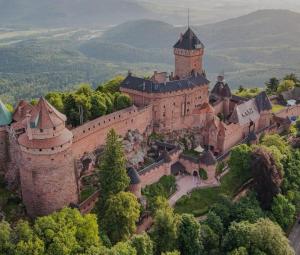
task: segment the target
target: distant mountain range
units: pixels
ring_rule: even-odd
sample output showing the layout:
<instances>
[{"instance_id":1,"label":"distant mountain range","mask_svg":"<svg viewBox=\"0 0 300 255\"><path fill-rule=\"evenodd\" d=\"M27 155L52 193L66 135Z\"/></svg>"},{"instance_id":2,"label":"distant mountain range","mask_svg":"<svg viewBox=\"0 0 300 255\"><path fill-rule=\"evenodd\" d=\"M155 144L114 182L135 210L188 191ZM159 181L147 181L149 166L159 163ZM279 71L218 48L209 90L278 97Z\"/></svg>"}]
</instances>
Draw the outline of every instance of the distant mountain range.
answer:
<instances>
[{"instance_id":1,"label":"distant mountain range","mask_svg":"<svg viewBox=\"0 0 300 255\"><path fill-rule=\"evenodd\" d=\"M47 27L72 27L101 26L116 24L129 20L151 17L159 17L135 1L131 0L0 0L0 25L13 25L24 26Z\"/></svg>"},{"instance_id":2,"label":"distant mountain range","mask_svg":"<svg viewBox=\"0 0 300 255\"><path fill-rule=\"evenodd\" d=\"M293 72L300 73L300 14L294 12L283 10L262 10L247 15L214 24L199 26L191 26L195 31L206 47L206 52L205 63L207 71L213 78L219 72L224 70L235 88L240 85L253 86L263 86L263 82L273 75L278 76L282 75L288 72ZM152 20L139 20L125 23L110 29L104 33L101 37L89 41L80 46L81 51L89 57L109 59L115 59L120 56L119 61L127 61L126 54L131 51L129 62L137 62L147 59L151 62L162 62L172 64L172 47L180 35L187 28L181 27L175 27L169 24L163 22ZM103 50L104 45L110 45L110 51Z\"/></svg>"},{"instance_id":3,"label":"distant mountain range","mask_svg":"<svg viewBox=\"0 0 300 255\"><path fill-rule=\"evenodd\" d=\"M0 97L6 101L14 102L21 98L33 98L52 90L68 90L81 82L88 82L96 86L102 81L110 78L117 74L126 74L129 69L140 76L149 75L155 70L174 71L174 60L172 47L186 28L171 25L160 21L145 19L126 22L108 29L90 28L60 28L59 24L63 19L72 20L60 13L69 10L70 0L50 0L54 3L60 2L59 6L49 10L58 14L57 25L59 29L41 28L0 27ZM300 13L282 10L262 10L240 17L212 24L192 27L206 47L204 61L206 72L213 86L216 79L217 74L224 71L227 81L232 88L236 88L241 85L248 87L263 87L265 81L274 76L281 77L288 73L294 72L300 76ZM16 3L24 3L24 8L28 6L26 1L36 2L36 8L27 11L43 14L37 10L37 6L51 5L49 0L0 0L0 20L6 20L5 15L10 19L29 20L23 16L16 13L23 13L20 8L13 10ZM72 0L74 4L73 8L79 13L88 11L84 7L83 2L91 1L97 4L97 0ZM101 0L101 4L107 1L109 7L115 1L123 2L128 0ZM131 2L133 6L129 11L134 12L134 8L144 8ZM10 7L11 13L3 11L4 4ZM45 24L51 21L46 15L44 19ZM94 23L86 20L89 25ZM32 18L37 19L32 13ZM128 18L138 17L133 15Z\"/></svg>"}]
</instances>

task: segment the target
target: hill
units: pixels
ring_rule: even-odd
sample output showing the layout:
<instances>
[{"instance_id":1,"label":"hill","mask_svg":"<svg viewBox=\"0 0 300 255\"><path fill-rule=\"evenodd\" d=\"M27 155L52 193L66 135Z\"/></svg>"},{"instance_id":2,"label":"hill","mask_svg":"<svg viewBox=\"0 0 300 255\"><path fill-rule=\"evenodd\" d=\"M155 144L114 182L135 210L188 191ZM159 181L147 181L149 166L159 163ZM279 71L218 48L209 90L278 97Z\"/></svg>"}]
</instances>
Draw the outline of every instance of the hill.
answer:
<instances>
[{"instance_id":1,"label":"hill","mask_svg":"<svg viewBox=\"0 0 300 255\"><path fill-rule=\"evenodd\" d=\"M98 29L59 28L55 29L0 29L0 97L13 102L21 98L29 98L38 96L52 90L67 90L81 82L90 82L95 86L117 74L125 74L129 69L139 75L148 75L155 70L161 70L170 71L174 68L172 47L185 28L173 26L159 21L142 19L137 21L131 21L112 28L104 32ZM226 78L232 88L236 88L241 85L248 87L262 87L265 81L274 76L281 77L287 73L294 72L300 75L300 39L297 35L300 31L300 14L288 11L266 10L256 12L245 16L213 24L193 27L206 47L205 58L205 68L210 80L214 83L217 74L221 71L225 70Z\"/></svg>"},{"instance_id":2,"label":"hill","mask_svg":"<svg viewBox=\"0 0 300 255\"><path fill-rule=\"evenodd\" d=\"M132 19L138 19L148 17L157 17L150 11L135 1L127 0L76 0L20 0L0 0L0 25L7 25L29 26L42 27L75 27L98 26L117 24Z\"/></svg>"},{"instance_id":3,"label":"hill","mask_svg":"<svg viewBox=\"0 0 300 255\"><path fill-rule=\"evenodd\" d=\"M288 72L300 72L300 37L298 36L300 31L300 14L285 10L262 10L243 16L225 21L207 25L193 27L206 47L205 65L210 78L214 79L214 75L223 70L227 73L227 77L234 88L240 85L249 86L263 86L263 82L273 75L280 76ZM90 46L100 52L102 47L100 41L108 43L113 47L114 44L128 45L137 49L136 53L141 52L148 55L152 62L161 61L160 57L155 58L152 52L158 52L162 53L168 51L169 56L165 55L164 59L172 65L172 52L171 47L178 38L179 34L186 28L179 27L175 27L165 23L151 20L140 20L125 23L110 29L103 34L100 38L90 41L88 46L84 44L80 47L86 52ZM89 50L89 57L94 54ZM139 61L137 55L135 60Z\"/></svg>"}]
</instances>

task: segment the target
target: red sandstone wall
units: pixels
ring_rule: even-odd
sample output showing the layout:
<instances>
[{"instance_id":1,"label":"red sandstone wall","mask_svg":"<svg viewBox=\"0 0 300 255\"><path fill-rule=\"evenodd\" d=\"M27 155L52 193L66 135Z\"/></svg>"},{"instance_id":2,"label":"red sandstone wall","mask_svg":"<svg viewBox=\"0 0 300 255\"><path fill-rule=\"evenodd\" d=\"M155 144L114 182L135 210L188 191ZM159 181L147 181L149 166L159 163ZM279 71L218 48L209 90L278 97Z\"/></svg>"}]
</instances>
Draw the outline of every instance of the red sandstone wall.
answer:
<instances>
[{"instance_id":1,"label":"red sandstone wall","mask_svg":"<svg viewBox=\"0 0 300 255\"><path fill-rule=\"evenodd\" d=\"M187 51L182 49L174 49L175 59L175 76L179 76L181 78L185 77L190 74L192 70L194 70L199 73L202 73L202 62L203 50L201 49L191 51Z\"/></svg>"},{"instance_id":2,"label":"red sandstone wall","mask_svg":"<svg viewBox=\"0 0 300 255\"><path fill-rule=\"evenodd\" d=\"M145 102L153 104L153 118L154 124L159 124L159 131L164 131L177 130L185 128L191 128L194 124L194 118L192 115L193 110L198 107L205 103L208 103L209 98L208 85L205 86L197 87L189 89L177 91L169 93L156 93L148 94L137 91L122 88L122 92L127 94L133 99L135 104L139 105L143 105Z\"/></svg>"},{"instance_id":3,"label":"red sandstone wall","mask_svg":"<svg viewBox=\"0 0 300 255\"><path fill-rule=\"evenodd\" d=\"M275 114L276 116L284 118L294 116L300 116L300 105L296 105L294 106L286 107L285 109Z\"/></svg>"},{"instance_id":4,"label":"red sandstone wall","mask_svg":"<svg viewBox=\"0 0 300 255\"><path fill-rule=\"evenodd\" d=\"M140 109L133 106L129 108L104 116L89 122L71 131L74 136L72 148L75 158L79 158L81 156L86 152L91 152L100 146L105 144L105 140L108 132L113 128L119 135L124 136L130 130L138 129L140 133L144 133L151 124L152 120L152 107L150 106Z\"/></svg>"},{"instance_id":5,"label":"red sandstone wall","mask_svg":"<svg viewBox=\"0 0 300 255\"><path fill-rule=\"evenodd\" d=\"M217 103L213 105L214 111L215 109L215 114L218 115L219 113L223 113L223 99L222 101L216 102Z\"/></svg>"},{"instance_id":6,"label":"red sandstone wall","mask_svg":"<svg viewBox=\"0 0 300 255\"><path fill-rule=\"evenodd\" d=\"M28 214L33 217L41 215L46 215L64 207L69 204L78 202L78 194L72 153L71 148L61 153L49 156L43 155L36 155L28 154L23 152L23 161L20 167L20 175L23 201L26 207Z\"/></svg>"},{"instance_id":7,"label":"red sandstone wall","mask_svg":"<svg viewBox=\"0 0 300 255\"><path fill-rule=\"evenodd\" d=\"M0 172L2 171L3 173L6 169L6 163L8 159L7 156L8 147L7 138L7 133L5 128L4 127L0 127Z\"/></svg>"},{"instance_id":8,"label":"red sandstone wall","mask_svg":"<svg viewBox=\"0 0 300 255\"><path fill-rule=\"evenodd\" d=\"M181 164L185 167L187 172L192 175L194 171L198 171L199 169L199 164L198 164L186 159L180 158L180 160L179 160Z\"/></svg>"},{"instance_id":9,"label":"red sandstone wall","mask_svg":"<svg viewBox=\"0 0 300 255\"><path fill-rule=\"evenodd\" d=\"M142 189L143 188L148 185L150 185L158 181L162 176L171 174L170 171L171 164L169 163L164 163L160 165L152 169L152 170L140 175L141 185Z\"/></svg>"}]
</instances>

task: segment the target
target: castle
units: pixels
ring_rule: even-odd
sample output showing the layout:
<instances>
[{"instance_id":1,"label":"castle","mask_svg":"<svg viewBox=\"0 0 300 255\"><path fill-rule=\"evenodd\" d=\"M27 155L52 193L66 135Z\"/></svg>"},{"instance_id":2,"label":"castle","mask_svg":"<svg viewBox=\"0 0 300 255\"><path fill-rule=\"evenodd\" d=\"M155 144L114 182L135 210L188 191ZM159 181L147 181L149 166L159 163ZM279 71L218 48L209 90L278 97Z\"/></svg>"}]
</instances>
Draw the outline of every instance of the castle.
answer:
<instances>
[{"instance_id":1,"label":"castle","mask_svg":"<svg viewBox=\"0 0 300 255\"><path fill-rule=\"evenodd\" d=\"M28 214L33 217L48 214L70 204L75 205L79 204L80 183L81 177L94 169L93 163L85 156L94 153L105 144L105 139L108 132L112 128L123 137L131 130L136 130L145 137L149 136L152 132L167 134L173 138L185 132L190 132L196 137L194 145L204 149L197 160L184 155L182 148L166 143L157 143L158 147L164 148L157 162L139 171L133 168L129 168L128 173L131 179L130 190L140 198L141 188L158 181L161 176L175 174L179 171L185 171L192 174L200 168L204 168L208 173L208 181L215 179L215 163L229 152L233 146L242 142L255 143L261 133L274 130L278 132L289 127L288 116L300 115L298 106L284 110L275 116L272 112L272 104L264 91L250 101L233 95L224 80L223 74L219 76L217 82L211 91L203 67L204 45L189 27L174 46L175 66L175 72L170 74L163 72L155 72L150 79L135 77L130 72L121 85L120 90L132 98L133 106L93 120L70 130L65 125L66 117L52 106L42 97L35 107L24 101L19 102L12 115L1 102L0 107L0 171L4 174L8 183L17 182L20 188L20 192ZM81 206L83 212L88 210L89 204L85 204Z\"/></svg>"}]
</instances>

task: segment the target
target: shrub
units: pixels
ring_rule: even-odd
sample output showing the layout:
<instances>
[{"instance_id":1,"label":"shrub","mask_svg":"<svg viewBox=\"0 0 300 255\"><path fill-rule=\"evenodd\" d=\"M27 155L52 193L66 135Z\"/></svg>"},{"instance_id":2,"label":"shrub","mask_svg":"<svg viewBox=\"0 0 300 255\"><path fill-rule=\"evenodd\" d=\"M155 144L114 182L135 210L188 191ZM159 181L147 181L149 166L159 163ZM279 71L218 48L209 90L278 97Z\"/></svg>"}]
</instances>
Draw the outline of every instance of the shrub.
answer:
<instances>
[{"instance_id":1,"label":"shrub","mask_svg":"<svg viewBox=\"0 0 300 255\"><path fill-rule=\"evenodd\" d=\"M207 172L202 168L200 168L199 171L199 175L202 180L207 180L208 179Z\"/></svg>"}]
</instances>

